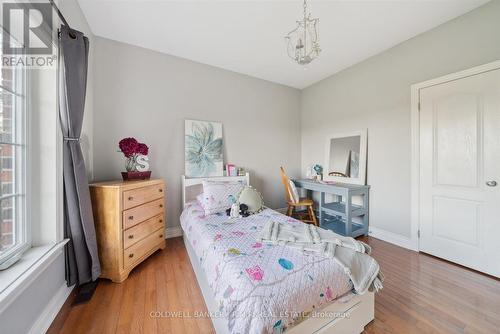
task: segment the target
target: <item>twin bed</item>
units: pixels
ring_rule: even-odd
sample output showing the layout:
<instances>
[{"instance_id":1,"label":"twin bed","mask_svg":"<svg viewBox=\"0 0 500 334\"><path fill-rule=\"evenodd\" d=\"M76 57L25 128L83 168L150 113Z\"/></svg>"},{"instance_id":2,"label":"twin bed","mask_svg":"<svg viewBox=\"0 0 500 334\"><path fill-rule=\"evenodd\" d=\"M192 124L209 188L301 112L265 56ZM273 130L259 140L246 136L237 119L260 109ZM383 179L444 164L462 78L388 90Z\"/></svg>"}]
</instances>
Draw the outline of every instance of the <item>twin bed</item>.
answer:
<instances>
[{"instance_id":1,"label":"twin bed","mask_svg":"<svg viewBox=\"0 0 500 334\"><path fill-rule=\"evenodd\" d=\"M216 332L220 334L231 333L297 333L360 333L374 317L374 295L371 291L361 295L354 294L352 283L342 267L332 259L305 255L300 251L284 246L264 244L257 241L257 235L268 220L290 224L304 224L301 222L270 209L266 209L250 217L231 219L222 213L205 216L203 209L196 200L196 196L201 193L203 180L222 181L238 181L249 184L249 175L239 177L202 178L188 179L182 176L183 200L184 209L181 218L181 225L183 229L184 242Z\"/></svg>"}]
</instances>

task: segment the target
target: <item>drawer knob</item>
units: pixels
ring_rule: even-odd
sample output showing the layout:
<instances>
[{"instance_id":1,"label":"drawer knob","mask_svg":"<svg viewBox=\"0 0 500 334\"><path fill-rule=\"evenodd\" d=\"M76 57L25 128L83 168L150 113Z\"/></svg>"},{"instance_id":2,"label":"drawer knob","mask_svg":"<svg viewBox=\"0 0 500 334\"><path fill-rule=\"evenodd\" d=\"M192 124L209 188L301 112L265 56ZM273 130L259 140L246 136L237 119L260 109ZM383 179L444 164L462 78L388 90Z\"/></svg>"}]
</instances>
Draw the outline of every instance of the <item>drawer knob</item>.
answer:
<instances>
[{"instance_id":1,"label":"drawer knob","mask_svg":"<svg viewBox=\"0 0 500 334\"><path fill-rule=\"evenodd\" d=\"M163 206L163 204L160 204L159 207L162 208Z\"/></svg>"},{"instance_id":2,"label":"drawer knob","mask_svg":"<svg viewBox=\"0 0 500 334\"><path fill-rule=\"evenodd\" d=\"M129 258L133 258L134 256L133 252L132 254L131 252L129 255Z\"/></svg>"},{"instance_id":3,"label":"drawer knob","mask_svg":"<svg viewBox=\"0 0 500 334\"><path fill-rule=\"evenodd\" d=\"M162 191L163 193L163 189L162 189L157 190L161 193Z\"/></svg>"},{"instance_id":4,"label":"drawer knob","mask_svg":"<svg viewBox=\"0 0 500 334\"><path fill-rule=\"evenodd\" d=\"M163 223L163 219L159 219L160 224L162 221Z\"/></svg>"},{"instance_id":5,"label":"drawer knob","mask_svg":"<svg viewBox=\"0 0 500 334\"><path fill-rule=\"evenodd\" d=\"M129 239L133 239L134 237L134 235L132 234L128 236Z\"/></svg>"},{"instance_id":6,"label":"drawer knob","mask_svg":"<svg viewBox=\"0 0 500 334\"><path fill-rule=\"evenodd\" d=\"M134 218L132 215L128 217L129 220L133 220Z\"/></svg>"},{"instance_id":7,"label":"drawer knob","mask_svg":"<svg viewBox=\"0 0 500 334\"><path fill-rule=\"evenodd\" d=\"M130 195L128 198L129 201L132 201L133 199L132 195L131 197Z\"/></svg>"},{"instance_id":8,"label":"drawer knob","mask_svg":"<svg viewBox=\"0 0 500 334\"><path fill-rule=\"evenodd\" d=\"M162 238L163 236L163 234L161 234L160 233L159 238Z\"/></svg>"}]
</instances>

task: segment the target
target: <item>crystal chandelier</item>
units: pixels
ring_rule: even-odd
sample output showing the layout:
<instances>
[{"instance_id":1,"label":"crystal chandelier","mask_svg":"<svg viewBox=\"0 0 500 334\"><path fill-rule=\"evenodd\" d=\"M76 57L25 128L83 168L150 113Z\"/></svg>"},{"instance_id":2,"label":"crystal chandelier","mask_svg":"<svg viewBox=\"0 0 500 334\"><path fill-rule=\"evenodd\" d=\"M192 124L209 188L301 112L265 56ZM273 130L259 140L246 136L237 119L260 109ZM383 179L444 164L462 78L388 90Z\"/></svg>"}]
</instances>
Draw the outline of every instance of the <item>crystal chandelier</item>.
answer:
<instances>
[{"instance_id":1,"label":"crystal chandelier","mask_svg":"<svg viewBox=\"0 0 500 334\"><path fill-rule=\"evenodd\" d=\"M318 30L319 22L319 18L311 18L311 14L307 12L307 7L306 0L304 0L303 7L303 19L296 21L297 27L291 31L284 37L287 44L287 50L288 56L301 65L305 65L316 59L321 51L319 44L319 34Z\"/></svg>"}]
</instances>

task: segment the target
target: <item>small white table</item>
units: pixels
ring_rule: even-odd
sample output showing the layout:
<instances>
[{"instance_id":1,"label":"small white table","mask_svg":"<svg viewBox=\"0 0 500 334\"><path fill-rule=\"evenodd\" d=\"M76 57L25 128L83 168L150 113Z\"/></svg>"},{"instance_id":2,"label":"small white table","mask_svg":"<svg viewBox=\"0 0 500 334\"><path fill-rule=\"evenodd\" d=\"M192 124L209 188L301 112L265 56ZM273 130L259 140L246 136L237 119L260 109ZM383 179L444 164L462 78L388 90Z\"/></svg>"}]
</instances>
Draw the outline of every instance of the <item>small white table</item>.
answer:
<instances>
[{"instance_id":1,"label":"small white table","mask_svg":"<svg viewBox=\"0 0 500 334\"><path fill-rule=\"evenodd\" d=\"M310 198L313 191L320 192L320 199L318 209L318 217L320 226L345 236L357 237L363 235L368 235L369 221L369 185L361 185L338 183L324 183L308 179L293 180L297 188L306 189ZM325 201L325 193L336 195L337 200L327 203ZM352 196L362 196L362 205L352 204ZM359 221L352 221L356 217L360 217Z\"/></svg>"}]
</instances>

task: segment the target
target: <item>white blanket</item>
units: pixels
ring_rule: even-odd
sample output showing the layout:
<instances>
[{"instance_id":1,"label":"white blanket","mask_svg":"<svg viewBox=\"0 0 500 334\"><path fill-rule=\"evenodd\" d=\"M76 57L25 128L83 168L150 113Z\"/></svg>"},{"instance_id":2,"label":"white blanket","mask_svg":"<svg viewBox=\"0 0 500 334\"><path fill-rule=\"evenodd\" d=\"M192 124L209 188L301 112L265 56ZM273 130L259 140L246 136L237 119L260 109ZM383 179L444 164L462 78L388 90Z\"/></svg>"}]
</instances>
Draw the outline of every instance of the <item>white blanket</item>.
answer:
<instances>
[{"instance_id":1,"label":"white blanket","mask_svg":"<svg viewBox=\"0 0 500 334\"><path fill-rule=\"evenodd\" d=\"M282 245L299 249L304 252L310 252L317 253L321 256L333 258L342 266L352 282L356 293L363 294L367 291L377 291L382 289L383 276L375 259L370 256L371 250L370 246L362 242L356 240L350 237L345 237L328 230L323 229L309 224L294 225L272 221L268 221L262 230L259 237L259 241L267 243Z\"/></svg>"}]
</instances>

